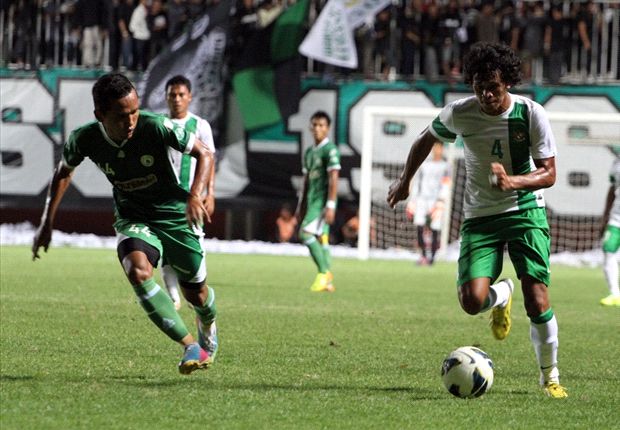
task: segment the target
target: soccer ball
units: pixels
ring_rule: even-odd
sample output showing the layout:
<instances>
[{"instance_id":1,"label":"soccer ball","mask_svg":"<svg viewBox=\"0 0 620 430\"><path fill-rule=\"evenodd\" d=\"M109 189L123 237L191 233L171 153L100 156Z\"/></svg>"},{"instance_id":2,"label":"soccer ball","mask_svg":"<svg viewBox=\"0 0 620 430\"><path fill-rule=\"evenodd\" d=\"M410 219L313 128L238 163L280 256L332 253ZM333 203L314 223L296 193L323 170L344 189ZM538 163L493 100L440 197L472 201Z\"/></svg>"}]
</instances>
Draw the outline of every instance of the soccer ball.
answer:
<instances>
[{"instance_id":1,"label":"soccer ball","mask_svg":"<svg viewBox=\"0 0 620 430\"><path fill-rule=\"evenodd\" d=\"M455 396L462 398L472 398L481 396L491 388L493 381L494 374L493 369L493 362L486 353L478 348L471 346L465 346L452 351L444 360L442 365L441 374L444 385L449 392Z\"/></svg>"}]
</instances>

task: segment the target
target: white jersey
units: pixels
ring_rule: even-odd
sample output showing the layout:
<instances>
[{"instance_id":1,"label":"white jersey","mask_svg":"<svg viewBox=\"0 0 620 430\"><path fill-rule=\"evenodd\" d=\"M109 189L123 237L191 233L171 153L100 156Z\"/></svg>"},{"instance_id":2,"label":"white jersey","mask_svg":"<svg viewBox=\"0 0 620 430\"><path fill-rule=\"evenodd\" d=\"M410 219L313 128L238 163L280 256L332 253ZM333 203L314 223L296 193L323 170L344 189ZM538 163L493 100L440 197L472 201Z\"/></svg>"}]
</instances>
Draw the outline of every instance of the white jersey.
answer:
<instances>
[{"instance_id":1,"label":"white jersey","mask_svg":"<svg viewBox=\"0 0 620 430\"><path fill-rule=\"evenodd\" d=\"M615 196L613 204L610 211L608 225L614 226L620 228L620 157L616 157L614 162L610 171L610 181L615 190Z\"/></svg>"},{"instance_id":2,"label":"white jersey","mask_svg":"<svg viewBox=\"0 0 620 430\"><path fill-rule=\"evenodd\" d=\"M194 178L196 163L196 159L188 154L183 154L169 147L169 158L174 171L180 184L184 189L189 190ZM211 127L207 121L190 112L185 118L179 119L172 119L172 122L183 127L188 131L194 133L199 140L212 152L215 154L215 149Z\"/></svg>"},{"instance_id":3,"label":"white jersey","mask_svg":"<svg viewBox=\"0 0 620 430\"><path fill-rule=\"evenodd\" d=\"M453 141L460 135L464 144L466 179L464 203L464 217L469 218L493 215L507 212L546 206L542 190L530 191L502 191L491 186L489 176L492 162L498 162L503 165L508 175L526 174L536 169L533 159L543 159L555 157L557 151L554 137L545 111L539 104L523 96L510 94L511 105L502 115L492 116L482 112L476 97L472 96L455 101L445 106L433 122L429 130L437 138L443 141Z\"/></svg>"},{"instance_id":4,"label":"white jersey","mask_svg":"<svg viewBox=\"0 0 620 430\"><path fill-rule=\"evenodd\" d=\"M449 163L445 159L435 160L429 158L421 165L412 181L411 200L423 199L435 202L439 199L445 200L449 197L447 193L449 189L449 184L451 176Z\"/></svg>"}]
</instances>

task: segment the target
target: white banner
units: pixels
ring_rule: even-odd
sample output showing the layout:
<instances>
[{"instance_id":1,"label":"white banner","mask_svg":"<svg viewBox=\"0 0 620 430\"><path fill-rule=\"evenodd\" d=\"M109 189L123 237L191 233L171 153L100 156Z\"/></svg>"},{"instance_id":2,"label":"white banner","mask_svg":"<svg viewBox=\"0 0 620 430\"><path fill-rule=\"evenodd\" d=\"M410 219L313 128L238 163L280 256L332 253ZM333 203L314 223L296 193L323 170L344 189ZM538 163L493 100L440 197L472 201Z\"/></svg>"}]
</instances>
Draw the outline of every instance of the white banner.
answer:
<instances>
[{"instance_id":1,"label":"white banner","mask_svg":"<svg viewBox=\"0 0 620 430\"><path fill-rule=\"evenodd\" d=\"M299 52L303 55L326 63L342 67L353 68L357 68L358 63L355 43L353 37L353 29L349 24L346 10L344 0L329 0L322 11L299 48Z\"/></svg>"},{"instance_id":2,"label":"white banner","mask_svg":"<svg viewBox=\"0 0 620 430\"><path fill-rule=\"evenodd\" d=\"M358 62L356 48L353 33L354 29L367 21L371 21L378 12L390 4L392 0L329 0L320 14L315 23L298 49L301 54L328 64L350 68L357 68Z\"/></svg>"}]
</instances>

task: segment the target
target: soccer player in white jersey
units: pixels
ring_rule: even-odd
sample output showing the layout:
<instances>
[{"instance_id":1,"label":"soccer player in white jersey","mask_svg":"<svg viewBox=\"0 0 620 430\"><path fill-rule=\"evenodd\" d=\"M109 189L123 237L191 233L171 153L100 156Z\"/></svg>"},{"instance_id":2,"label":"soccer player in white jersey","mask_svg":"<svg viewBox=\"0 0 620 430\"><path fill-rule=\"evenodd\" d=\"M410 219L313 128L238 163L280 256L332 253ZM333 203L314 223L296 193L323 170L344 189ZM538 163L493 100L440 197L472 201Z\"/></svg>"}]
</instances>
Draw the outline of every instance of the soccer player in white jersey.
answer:
<instances>
[{"instance_id":1,"label":"soccer player in white jersey","mask_svg":"<svg viewBox=\"0 0 620 430\"><path fill-rule=\"evenodd\" d=\"M169 116L174 124L178 125L195 134L211 152L215 155L215 148L210 124L205 120L190 112L189 107L192 100L191 83L185 76L178 75L169 79L165 85L166 100L169 108ZM195 159L170 148L169 153L169 158L180 185L186 190L193 181L196 165ZM177 309L181 308L181 300L178 288L178 278L174 270L164 261L162 268L162 274L165 285ZM213 215L215 204L214 194L215 178L215 168L211 168L205 190L204 204L209 216ZM201 236L203 231L198 232Z\"/></svg>"},{"instance_id":2,"label":"soccer player in white jersey","mask_svg":"<svg viewBox=\"0 0 620 430\"><path fill-rule=\"evenodd\" d=\"M207 121L190 112L189 107L192 100L191 83L187 78L180 74L169 79L165 86L167 103L169 110L169 116L174 124L195 135L211 153L215 154L215 149L211 127ZM179 184L184 189L188 189L193 182L196 168L196 160L169 147L168 155ZM176 271L168 264L164 256L162 275L166 287L177 309L181 308L181 300L179 292L179 281ZM218 338L215 317L211 322L205 322L197 317L196 322L201 339L208 339L209 352L212 360L216 358ZM203 198L203 203L209 217L213 215L215 207L215 167L213 162L205 184ZM202 228L196 228L196 234L200 236L202 242L204 235Z\"/></svg>"},{"instance_id":3,"label":"soccer player in white jersey","mask_svg":"<svg viewBox=\"0 0 620 430\"><path fill-rule=\"evenodd\" d=\"M600 303L605 306L620 306L619 270L618 269L617 252L620 247L620 156L617 155L610 172L610 178L611 184L607 196L605 209L603 217L603 242L604 264L604 272L607 282L610 294L602 299Z\"/></svg>"},{"instance_id":4,"label":"soccer player in white jersey","mask_svg":"<svg viewBox=\"0 0 620 430\"><path fill-rule=\"evenodd\" d=\"M422 164L411 184L410 199L406 208L407 217L412 218L417 231L417 240L421 254L420 265L433 264L436 253L439 248L439 239L445 202L449 197L451 179L450 166L443 156L443 142L436 142L431 153L431 157ZM424 234L426 226L430 227L432 238L430 255L428 255L424 238Z\"/></svg>"},{"instance_id":5,"label":"soccer player in white jersey","mask_svg":"<svg viewBox=\"0 0 620 430\"><path fill-rule=\"evenodd\" d=\"M530 320L530 336L539 366L540 384L547 395L558 399L567 397L567 391L560 384L557 364L558 342L558 324L549 302L548 287L550 280L550 235L542 189L554 185L556 176L555 162L556 145L545 111L540 105L526 98L508 92L512 87L520 82L520 59L507 45L478 43L471 48L464 61L464 82L472 85L475 95L455 101L445 106L434 121L414 141L401 175L389 188L387 201L391 207L408 196L410 180L428 155L436 140L449 141L461 137L464 143L466 170L466 179L464 209L465 219L461 228L461 240L457 282L460 305L466 313L473 315L492 309L491 327L494 337L501 341L508 335L511 325L510 313L514 286L510 278L496 282L502 270L504 249L506 245L522 287L525 309Z\"/></svg>"}]
</instances>

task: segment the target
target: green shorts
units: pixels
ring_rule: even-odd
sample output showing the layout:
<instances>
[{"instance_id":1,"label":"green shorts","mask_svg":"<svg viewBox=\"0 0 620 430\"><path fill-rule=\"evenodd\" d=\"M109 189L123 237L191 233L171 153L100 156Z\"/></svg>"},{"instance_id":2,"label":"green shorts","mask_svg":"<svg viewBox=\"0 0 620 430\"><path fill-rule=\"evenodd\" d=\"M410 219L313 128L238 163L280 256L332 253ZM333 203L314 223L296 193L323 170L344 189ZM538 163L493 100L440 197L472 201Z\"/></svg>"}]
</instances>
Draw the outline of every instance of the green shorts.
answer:
<instances>
[{"instance_id":1,"label":"green shorts","mask_svg":"<svg viewBox=\"0 0 620 430\"><path fill-rule=\"evenodd\" d=\"M490 278L492 283L498 278L502 271L504 247L508 245L508 252L519 279L526 274L542 282L548 286L550 282L550 266L549 262L550 248L550 237L545 208L531 209L490 216L468 219L463 222L461 229L461 238L457 285L459 286L475 278L486 277Z\"/></svg>"},{"instance_id":2,"label":"green shorts","mask_svg":"<svg viewBox=\"0 0 620 430\"><path fill-rule=\"evenodd\" d=\"M304 218L301 223L301 231L317 236L322 236L326 235L329 236L330 226L324 221L323 216L323 206L317 206L315 207L309 207Z\"/></svg>"},{"instance_id":3,"label":"green shorts","mask_svg":"<svg viewBox=\"0 0 620 430\"><path fill-rule=\"evenodd\" d=\"M620 228L612 225L607 225L602 239L603 243L603 251L607 253L616 253L620 247Z\"/></svg>"},{"instance_id":4,"label":"green shorts","mask_svg":"<svg viewBox=\"0 0 620 430\"><path fill-rule=\"evenodd\" d=\"M186 282L197 283L203 282L206 278L206 270L205 257L201 242L202 236L185 224L163 228L152 223L134 222L119 217L114 224L117 235L118 243L127 238L138 238L154 247L160 252L161 258L175 270L179 279Z\"/></svg>"}]
</instances>

